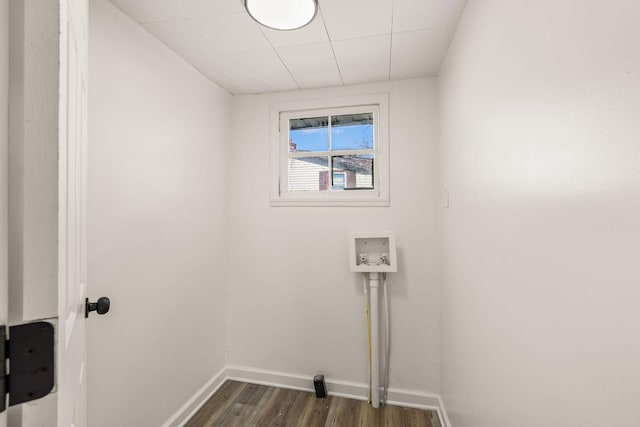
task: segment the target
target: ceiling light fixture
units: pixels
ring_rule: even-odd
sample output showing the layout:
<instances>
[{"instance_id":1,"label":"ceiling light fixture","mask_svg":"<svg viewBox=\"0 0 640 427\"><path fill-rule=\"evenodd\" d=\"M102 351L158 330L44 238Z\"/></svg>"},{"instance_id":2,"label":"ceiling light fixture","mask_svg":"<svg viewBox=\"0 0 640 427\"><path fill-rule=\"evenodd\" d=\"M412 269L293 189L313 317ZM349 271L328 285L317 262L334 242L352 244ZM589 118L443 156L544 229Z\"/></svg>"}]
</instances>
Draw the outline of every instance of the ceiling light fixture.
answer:
<instances>
[{"instance_id":1,"label":"ceiling light fixture","mask_svg":"<svg viewBox=\"0 0 640 427\"><path fill-rule=\"evenodd\" d=\"M316 15L318 8L317 0L244 0L246 9L250 16L257 22L266 27L277 30L293 30L301 28L310 23Z\"/></svg>"}]
</instances>

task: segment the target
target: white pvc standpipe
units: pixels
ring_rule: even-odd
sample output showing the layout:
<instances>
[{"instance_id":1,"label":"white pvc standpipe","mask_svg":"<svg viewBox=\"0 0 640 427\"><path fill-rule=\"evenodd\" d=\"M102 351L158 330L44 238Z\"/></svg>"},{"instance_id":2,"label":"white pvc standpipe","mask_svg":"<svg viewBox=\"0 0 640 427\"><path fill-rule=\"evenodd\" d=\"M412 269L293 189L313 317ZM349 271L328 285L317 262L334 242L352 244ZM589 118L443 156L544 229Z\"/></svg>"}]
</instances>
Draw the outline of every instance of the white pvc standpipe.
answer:
<instances>
[{"instance_id":1,"label":"white pvc standpipe","mask_svg":"<svg viewBox=\"0 0 640 427\"><path fill-rule=\"evenodd\" d=\"M370 285L370 312L371 334L371 384L372 408L379 408L380 404L380 393L379 384L380 380L379 375L380 371L379 366L379 306L378 299L379 273L375 272L369 273Z\"/></svg>"}]
</instances>

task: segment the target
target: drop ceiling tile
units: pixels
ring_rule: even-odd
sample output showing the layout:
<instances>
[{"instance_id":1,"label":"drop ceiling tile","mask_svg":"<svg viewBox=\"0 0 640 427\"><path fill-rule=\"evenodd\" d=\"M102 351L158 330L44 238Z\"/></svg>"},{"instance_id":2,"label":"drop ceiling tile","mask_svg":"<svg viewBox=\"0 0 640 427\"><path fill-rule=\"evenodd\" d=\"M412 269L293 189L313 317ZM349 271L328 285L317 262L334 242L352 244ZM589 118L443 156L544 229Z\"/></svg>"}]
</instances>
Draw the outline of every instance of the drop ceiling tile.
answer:
<instances>
[{"instance_id":1,"label":"drop ceiling tile","mask_svg":"<svg viewBox=\"0 0 640 427\"><path fill-rule=\"evenodd\" d=\"M244 52L219 55L214 58L214 62L217 69L218 73L238 79L256 80L291 76L273 49L258 51Z\"/></svg>"},{"instance_id":2,"label":"drop ceiling tile","mask_svg":"<svg viewBox=\"0 0 640 427\"><path fill-rule=\"evenodd\" d=\"M343 81L345 85L372 82L385 81L389 81L389 66L380 64L380 65L361 68L362 67L349 67L341 68L341 73Z\"/></svg>"},{"instance_id":3,"label":"drop ceiling tile","mask_svg":"<svg viewBox=\"0 0 640 427\"><path fill-rule=\"evenodd\" d=\"M364 68L384 64L388 65L390 60L391 35L378 36L366 38L336 41L332 43L338 65L341 70L345 67L352 68Z\"/></svg>"},{"instance_id":4,"label":"drop ceiling tile","mask_svg":"<svg viewBox=\"0 0 640 427\"><path fill-rule=\"evenodd\" d=\"M174 51L185 58L193 58L198 56L207 55L211 53L204 38L197 32L189 22L185 21L175 21L171 22L161 22L142 24L148 31Z\"/></svg>"},{"instance_id":5,"label":"drop ceiling tile","mask_svg":"<svg viewBox=\"0 0 640 427\"><path fill-rule=\"evenodd\" d=\"M394 0L393 7L393 32L414 31L412 30L447 27L451 27L456 25L468 0Z\"/></svg>"},{"instance_id":6,"label":"drop ceiling tile","mask_svg":"<svg viewBox=\"0 0 640 427\"><path fill-rule=\"evenodd\" d=\"M271 49L271 46L254 21L245 13L239 13L237 14L223 15L201 19L197 19L190 21L193 25L207 41L215 53L228 53Z\"/></svg>"},{"instance_id":7,"label":"drop ceiling tile","mask_svg":"<svg viewBox=\"0 0 640 427\"><path fill-rule=\"evenodd\" d=\"M261 27L262 31L273 46L278 47L293 46L307 44L326 42L329 40L322 17L319 13L312 22L301 29L289 31L281 31L270 29L265 27Z\"/></svg>"},{"instance_id":8,"label":"drop ceiling tile","mask_svg":"<svg viewBox=\"0 0 640 427\"><path fill-rule=\"evenodd\" d=\"M332 71L308 73L294 73L294 77L295 79L302 89L307 89L324 87L341 86L343 82L337 68Z\"/></svg>"},{"instance_id":9,"label":"drop ceiling tile","mask_svg":"<svg viewBox=\"0 0 640 427\"><path fill-rule=\"evenodd\" d=\"M267 51L249 52L219 55L201 56L186 59L204 75L231 93L236 94L261 93L271 91L298 90L298 86L291 76L284 67L273 50Z\"/></svg>"},{"instance_id":10,"label":"drop ceiling tile","mask_svg":"<svg viewBox=\"0 0 640 427\"><path fill-rule=\"evenodd\" d=\"M325 43L297 46L284 47L276 49L280 57L286 66L293 74L300 73L307 73L331 71L333 70L337 71L337 66L331 46L328 42Z\"/></svg>"},{"instance_id":11,"label":"drop ceiling tile","mask_svg":"<svg viewBox=\"0 0 640 427\"><path fill-rule=\"evenodd\" d=\"M185 18L166 1L150 0L110 0L112 4L118 8L123 12L139 23L166 21L181 20Z\"/></svg>"},{"instance_id":12,"label":"drop ceiling tile","mask_svg":"<svg viewBox=\"0 0 640 427\"><path fill-rule=\"evenodd\" d=\"M233 94L256 94L270 92L278 92L294 90L298 90L299 88L295 81L289 76L283 76L281 77L271 78L267 80L262 79L254 80L247 80L243 79L228 83L229 91Z\"/></svg>"},{"instance_id":13,"label":"drop ceiling tile","mask_svg":"<svg viewBox=\"0 0 640 427\"><path fill-rule=\"evenodd\" d=\"M397 79L424 76L436 76L446 53L452 32L454 28L437 28L439 29L424 30L393 34L392 36L391 59L391 79Z\"/></svg>"},{"instance_id":14,"label":"drop ceiling tile","mask_svg":"<svg viewBox=\"0 0 640 427\"><path fill-rule=\"evenodd\" d=\"M220 62L213 55L209 56L197 55L199 56L184 58L206 77L228 91L231 91L229 87L230 77L223 73L223 71L220 66Z\"/></svg>"},{"instance_id":15,"label":"drop ceiling tile","mask_svg":"<svg viewBox=\"0 0 640 427\"><path fill-rule=\"evenodd\" d=\"M325 0L321 2L321 13L325 23L331 40L340 40L365 37L386 34L390 34L392 26L392 0Z\"/></svg>"},{"instance_id":16,"label":"drop ceiling tile","mask_svg":"<svg viewBox=\"0 0 640 427\"><path fill-rule=\"evenodd\" d=\"M430 64L411 62L407 62L391 63L390 80L398 80L422 77L432 77L437 75L439 70L439 64L434 61Z\"/></svg>"},{"instance_id":17,"label":"drop ceiling tile","mask_svg":"<svg viewBox=\"0 0 640 427\"><path fill-rule=\"evenodd\" d=\"M179 12L185 17L194 19L220 15L244 12L243 3L239 0L169 0L169 3Z\"/></svg>"}]
</instances>

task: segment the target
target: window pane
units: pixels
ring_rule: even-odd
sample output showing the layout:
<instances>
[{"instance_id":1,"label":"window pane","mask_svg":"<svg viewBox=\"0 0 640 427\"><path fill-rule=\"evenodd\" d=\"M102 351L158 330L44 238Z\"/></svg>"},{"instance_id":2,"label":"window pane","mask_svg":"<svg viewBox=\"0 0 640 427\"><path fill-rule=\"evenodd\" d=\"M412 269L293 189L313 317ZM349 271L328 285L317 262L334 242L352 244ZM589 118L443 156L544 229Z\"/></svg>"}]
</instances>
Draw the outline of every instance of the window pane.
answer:
<instances>
[{"instance_id":1,"label":"window pane","mask_svg":"<svg viewBox=\"0 0 640 427\"><path fill-rule=\"evenodd\" d=\"M364 113L362 114L339 115L331 117L331 126L332 150L338 150L371 149L374 147L374 138L373 113Z\"/></svg>"},{"instance_id":2,"label":"window pane","mask_svg":"<svg viewBox=\"0 0 640 427\"><path fill-rule=\"evenodd\" d=\"M320 191L328 191L330 184L328 162L328 157L298 157L294 158L289 158L289 192Z\"/></svg>"},{"instance_id":3,"label":"window pane","mask_svg":"<svg viewBox=\"0 0 640 427\"><path fill-rule=\"evenodd\" d=\"M289 152L312 151L328 151L328 117L305 118L293 119L289 120Z\"/></svg>"},{"instance_id":4,"label":"window pane","mask_svg":"<svg viewBox=\"0 0 640 427\"><path fill-rule=\"evenodd\" d=\"M333 165L332 175L334 179L332 189L339 190L373 189L374 185L374 172L373 167L374 155L354 155L352 156L336 156L332 157ZM336 181L336 176L340 174L344 175L344 179L338 179L338 183ZM336 184L341 184L341 180L343 184L341 188Z\"/></svg>"}]
</instances>

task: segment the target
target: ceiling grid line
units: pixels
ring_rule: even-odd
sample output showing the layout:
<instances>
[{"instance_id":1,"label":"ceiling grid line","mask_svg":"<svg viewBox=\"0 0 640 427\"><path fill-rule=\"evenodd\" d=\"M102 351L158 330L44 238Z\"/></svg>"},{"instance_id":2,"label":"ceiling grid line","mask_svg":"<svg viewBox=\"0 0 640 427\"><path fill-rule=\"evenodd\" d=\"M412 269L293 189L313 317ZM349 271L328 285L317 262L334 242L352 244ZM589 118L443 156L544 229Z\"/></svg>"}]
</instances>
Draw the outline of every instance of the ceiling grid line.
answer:
<instances>
[{"instance_id":1,"label":"ceiling grid line","mask_svg":"<svg viewBox=\"0 0 640 427\"><path fill-rule=\"evenodd\" d=\"M319 3L318 6L318 12L322 19L323 26L326 34L327 35L336 66L339 74L341 85L344 86L344 80L340 66L340 63L338 62L333 44L333 40L332 40L326 25L326 23L323 12L322 13L322 8Z\"/></svg>"},{"instance_id":2,"label":"ceiling grid line","mask_svg":"<svg viewBox=\"0 0 640 427\"><path fill-rule=\"evenodd\" d=\"M276 55L279 59L282 64L287 71L290 76L297 86L299 90L302 90L302 87L281 56L273 44L266 35L263 29L259 28L264 37L267 41Z\"/></svg>"}]
</instances>

